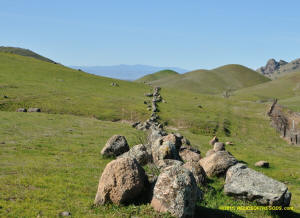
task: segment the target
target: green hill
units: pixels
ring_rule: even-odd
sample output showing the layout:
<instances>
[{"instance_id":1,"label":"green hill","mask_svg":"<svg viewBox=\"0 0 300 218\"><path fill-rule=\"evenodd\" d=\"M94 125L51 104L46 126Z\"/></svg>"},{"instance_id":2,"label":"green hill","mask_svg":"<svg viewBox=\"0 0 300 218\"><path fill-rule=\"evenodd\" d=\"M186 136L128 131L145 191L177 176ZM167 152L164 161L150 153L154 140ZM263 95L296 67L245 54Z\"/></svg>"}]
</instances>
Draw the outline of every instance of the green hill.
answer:
<instances>
[{"instance_id":1,"label":"green hill","mask_svg":"<svg viewBox=\"0 0 300 218\"><path fill-rule=\"evenodd\" d=\"M164 70L151 74L149 74L135 81L140 82L151 82L153 81L162 79L167 77L171 77L179 75L180 74L175 71L171 70Z\"/></svg>"},{"instance_id":2,"label":"green hill","mask_svg":"<svg viewBox=\"0 0 300 218\"><path fill-rule=\"evenodd\" d=\"M101 77L89 74L59 65L39 60L33 58L0 52L0 110L14 111L18 108L39 107L45 112L50 113L61 113L79 115L94 117L104 120L116 120L125 119L130 120L143 119L148 113L146 109L142 103L144 99L143 93L150 91L147 85ZM118 88L110 84L114 82L118 83ZM9 98L2 98L5 94Z\"/></svg>"},{"instance_id":3,"label":"green hill","mask_svg":"<svg viewBox=\"0 0 300 218\"><path fill-rule=\"evenodd\" d=\"M199 93L213 94L217 94L222 92L226 90L235 90L255 85L271 80L250 69L240 65L227 65L211 70L199 70L188 72L184 74L165 76L161 78L156 78L150 77L149 82L151 81L151 84L163 87L180 89L194 92Z\"/></svg>"},{"instance_id":4,"label":"green hill","mask_svg":"<svg viewBox=\"0 0 300 218\"><path fill-rule=\"evenodd\" d=\"M134 129L126 122L109 122L120 120L130 121L144 120L150 116L143 101L149 101L143 94L150 91L150 87L142 83L122 81L92 75L55 64L19 55L0 52L0 185L0 217L34 217L38 216L55 217L62 211L70 211L74 217L95 217L99 216L116 217L169 217L154 212L150 205L108 205L97 207L92 207L100 175L110 159L104 158L99 154L107 139L115 134L125 135L130 146L145 142L145 133ZM244 96L238 95L228 98L217 95L208 95L185 90L180 87L174 88L162 88L161 94L166 103L158 103L160 121L168 132L179 132L190 140L191 144L200 150L202 157L212 147L207 143L215 133L223 142L232 141L235 145L226 147L237 159L246 162L248 166L271 177L286 183L293 195L291 205L300 213L300 165L299 161L300 147L288 145L269 124L269 119L264 113L268 105L252 101L246 101ZM217 214L221 217L274 217L272 213L265 211L237 211L227 212L218 209L222 206L253 205L251 203L234 199L223 194L224 178L211 178L208 187L204 188L204 201L198 203L197 212L205 217L213 217ZM20 107L40 107L44 113L18 113L14 111ZM270 169L256 168L254 163L260 160L270 161ZM233 71L229 74L226 68L219 68L212 82L219 78L221 73L233 76ZM237 69L236 73L240 76L242 67L235 65ZM110 86L113 81L120 86ZM204 74L200 71L200 75L207 75L206 70ZM174 78L182 75L173 74ZM242 85L252 85L245 82ZM236 68L229 65L230 69Z\"/></svg>"},{"instance_id":5,"label":"green hill","mask_svg":"<svg viewBox=\"0 0 300 218\"><path fill-rule=\"evenodd\" d=\"M19 48L15 47L8 47L0 46L0 52L10 53L11 54L15 54L23 56L30 57L40 60L52 63L56 63L55 62L34 52L28 49Z\"/></svg>"}]
</instances>

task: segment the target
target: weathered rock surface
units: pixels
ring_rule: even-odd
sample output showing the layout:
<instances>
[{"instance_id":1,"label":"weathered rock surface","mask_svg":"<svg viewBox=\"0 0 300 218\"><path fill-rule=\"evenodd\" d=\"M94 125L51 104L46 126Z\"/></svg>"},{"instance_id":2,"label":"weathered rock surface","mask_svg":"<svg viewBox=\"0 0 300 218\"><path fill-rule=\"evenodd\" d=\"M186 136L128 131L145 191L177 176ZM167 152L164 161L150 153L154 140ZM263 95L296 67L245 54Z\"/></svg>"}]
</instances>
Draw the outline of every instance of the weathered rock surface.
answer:
<instances>
[{"instance_id":1,"label":"weathered rock surface","mask_svg":"<svg viewBox=\"0 0 300 218\"><path fill-rule=\"evenodd\" d=\"M204 170L199 163L191 161L189 162L187 162L182 166L192 172L195 178L197 184L200 185L205 185L207 180L207 176Z\"/></svg>"},{"instance_id":2,"label":"weathered rock surface","mask_svg":"<svg viewBox=\"0 0 300 218\"><path fill-rule=\"evenodd\" d=\"M95 198L94 205L102 205L106 203L112 202L118 205L125 203L130 203L141 194L144 189L147 182L147 178L145 172L135 159L127 158L119 158L108 163L103 172L99 181L98 190Z\"/></svg>"},{"instance_id":3,"label":"weathered rock surface","mask_svg":"<svg viewBox=\"0 0 300 218\"><path fill-rule=\"evenodd\" d=\"M196 149L191 147L192 146L182 146L180 149L179 154L180 158L185 162L194 161L194 162L198 162L200 159L201 158L200 151Z\"/></svg>"},{"instance_id":4,"label":"weathered rock surface","mask_svg":"<svg viewBox=\"0 0 300 218\"><path fill-rule=\"evenodd\" d=\"M237 161L229 152L225 151L218 151L204 158L200 159L199 163L202 166L206 173L209 177L214 176L219 176L226 173L226 170L231 166L232 166L237 163Z\"/></svg>"},{"instance_id":5,"label":"weathered rock surface","mask_svg":"<svg viewBox=\"0 0 300 218\"><path fill-rule=\"evenodd\" d=\"M255 167L256 166L258 167L269 168L269 162L265 161L259 161L255 163Z\"/></svg>"},{"instance_id":6,"label":"weathered rock surface","mask_svg":"<svg viewBox=\"0 0 300 218\"><path fill-rule=\"evenodd\" d=\"M172 166L182 166L184 163L182 161L170 159L163 159L165 160L161 160L157 161L156 166L157 168L161 171L166 168Z\"/></svg>"},{"instance_id":7,"label":"weathered rock surface","mask_svg":"<svg viewBox=\"0 0 300 218\"><path fill-rule=\"evenodd\" d=\"M208 150L206 153L206 157L210 156L212 154L216 152L212 149Z\"/></svg>"},{"instance_id":8,"label":"weathered rock surface","mask_svg":"<svg viewBox=\"0 0 300 218\"><path fill-rule=\"evenodd\" d=\"M122 154L123 155L118 156L118 158L129 157L137 160L138 163L143 166L143 165L147 165L145 164L152 162L151 146L150 145L146 145L140 144L132 147L129 151Z\"/></svg>"},{"instance_id":9,"label":"weathered rock surface","mask_svg":"<svg viewBox=\"0 0 300 218\"><path fill-rule=\"evenodd\" d=\"M226 179L224 189L225 194L232 196L235 196L240 198L258 202L259 204L277 206L277 205L288 206L290 203L291 198L291 194L286 186L282 183L264 175L263 174L249 168L244 164L239 163L229 168L226 174Z\"/></svg>"},{"instance_id":10,"label":"weathered rock surface","mask_svg":"<svg viewBox=\"0 0 300 218\"><path fill-rule=\"evenodd\" d=\"M165 159L171 159L178 160L180 159L178 153L177 148L176 150L175 144L171 141L164 141L164 137L156 140L152 145L152 153L153 161L156 165L157 161Z\"/></svg>"},{"instance_id":11,"label":"weathered rock surface","mask_svg":"<svg viewBox=\"0 0 300 218\"><path fill-rule=\"evenodd\" d=\"M193 217L194 215L196 202L199 195L198 188L194 177L192 173L188 170L180 166L172 166L165 169L159 176L154 188L153 197L151 202L151 206L158 212L170 212L172 216L179 217Z\"/></svg>"},{"instance_id":12,"label":"weathered rock surface","mask_svg":"<svg viewBox=\"0 0 300 218\"><path fill-rule=\"evenodd\" d=\"M214 148L213 148L215 152L218 151L224 151L225 149L225 144L222 142L218 142L214 143Z\"/></svg>"},{"instance_id":13,"label":"weathered rock surface","mask_svg":"<svg viewBox=\"0 0 300 218\"><path fill-rule=\"evenodd\" d=\"M124 136L116 135L114 135L109 139L104 147L101 152L102 155L104 156L111 157L115 157L120 155L130 150L126 139Z\"/></svg>"},{"instance_id":14,"label":"weathered rock surface","mask_svg":"<svg viewBox=\"0 0 300 218\"><path fill-rule=\"evenodd\" d=\"M29 107L28 112L41 112L41 109L39 108L30 108Z\"/></svg>"}]
</instances>

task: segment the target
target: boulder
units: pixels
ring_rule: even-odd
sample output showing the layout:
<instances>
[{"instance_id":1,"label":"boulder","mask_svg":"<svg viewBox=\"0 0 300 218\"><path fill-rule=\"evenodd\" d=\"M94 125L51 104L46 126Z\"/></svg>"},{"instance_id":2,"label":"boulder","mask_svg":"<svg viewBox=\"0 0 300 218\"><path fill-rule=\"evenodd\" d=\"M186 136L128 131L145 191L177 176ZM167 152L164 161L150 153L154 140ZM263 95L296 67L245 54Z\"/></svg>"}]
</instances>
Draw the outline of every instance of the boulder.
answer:
<instances>
[{"instance_id":1,"label":"boulder","mask_svg":"<svg viewBox=\"0 0 300 218\"><path fill-rule=\"evenodd\" d=\"M140 144L132 147L129 151L122 154L123 155L118 156L118 158L129 157L137 160L138 163L143 166L143 165L147 165L145 164L152 162L151 146L150 145L146 145Z\"/></svg>"},{"instance_id":2,"label":"boulder","mask_svg":"<svg viewBox=\"0 0 300 218\"><path fill-rule=\"evenodd\" d=\"M29 107L28 112L41 112L41 109L39 108L30 108Z\"/></svg>"},{"instance_id":3,"label":"boulder","mask_svg":"<svg viewBox=\"0 0 300 218\"><path fill-rule=\"evenodd\" d=\"M217 151L224 151L225 149L225 144L222 142L218 142L214 143L214 148L212 149L216 152Z\"/></svg>"},{"instance_id":4,"label":"boulder","mask_svg":"<svg viewBox=\"0 0 300 218\"><path fill-rule=\"evenodd\" d=\"M234 145L234 143L230 141L228 141L224 144L229 145Z\"/></svg>"},{"instance_id":5,"label":"boulder","mask_svg":"<svg viewBox=\"0 0 300 218\"><path fill-rule=\"evenodd\" d=\"M27 112L27 109L25 108L19 108L15 111L18 112Z\"/></svg>"},{"instance_id":6,"label":"boulder","mask_svg":"<svg viewBox=\"0 0 300 218\"><path fill-rule=\"evenodd\" d=\"M201 185L199 186L205 185L207 180L207 176L204 170L199 163L190 161L191 162L187 162L182 166L192 172L195 178L197 185Z\"/></svg>"},{"instance_id":7,"label":"boulder","mask_svg":"<svg viewBox=\"0 0 300 218\"><path fill-rule=\"evenodd\" d=\"M216 137L218 136L214 136L209 142L210 145L214 145L215 143L219 141L220 140Z\"/></svg>"},{"instance_id":8,"label":"boulder","mask_svg":"<svg viewBox=\"0 0 300 218\"><path fill-rule=\"evenodd\" d=\"M179 217L193 217L194 215L196 203L198 199L199 194L199 190L196 183L195 179L193 175L190 171L186 169L181 166L172 166L166 168L159 176L155 185L153 193L153 197L151 202L151 206L158 212L169 212L172 216Z\"/></svg>"},{"instance_id":9,"label":"boulder","mask_svg":"<svg viewBox=\"0 0 300 218\"><path fill-rule=\"evenodd\" d=\"M119 158L108 163L103 172L99 181L98 190L94 202L95 205L103 205L111 202L118 205L120 204L129 203L133 202L143 191L147 183L147 177L144 170L138 163L135 159L129 158Z\"/></svg>"},{"instance_id":10,"label":"boulder","mask_svg":"<svg viewBox=\"0 0 300 218\"><path fill-rule=\"evenodd\" d=\"M206 157L207 157L213 154L214 153L215 153L214 149L211 149L206 152Z\"/></svg>"},{"instance_id":11,"label":"boulder","mask_svg":"<svg viewBox=\"0 0 300 218\"><path fill-rule=\"evenodd\" d=\"M218 151L204 158L200 159L199 163L203 168L208 176L210 177L215 176L219 176L225 174L227 169L237 163L237 161L229 152L225 151Z\"/></svg>"},{"instance_id":12,"label":"boulder","mask_svg":"<svg viewBox=\"0 0 300 218\"><path fill-rule=\"evenodd\" d=\"M168 141L164 140L164 137L157 139L152 145L152 151L153 161L156 165L157 161L165 159L171 159L178 160L180 159L178 153L177 149L176 149L175 145L172 141Z\"/></svg>"},{"instance_id":13,"label":"boulder","mask_svg":"<svg viewBox=\"0 0 300 218\"><path fill-rule=\"evenodd\" d=\"M251 201L255 201L261 205L282 206L289 206L291 198L291 194L285 184L282 183L264 175L261 173L256 171L249 168L244 164L239 163L229 168L226 174L226 177L224 189L225 194L247 200Z\"/></svg>"},{"instance_id":14,"label":"boulder","mask_svg":"<svg viewBox=\"0 0 300 218\"><path fill-rule=\"evenodd\" d=\"M157 168L161 171L166 168L172 166L182 166L184 163L182 161L170 159L163 159L165 160L161 160L157 161L156 166Z\"/></svg>"},{"instance_id":15,"label":"boulder","mask_svg":"<svg viewBox=\"0 0 300 218\"><path fill-rule=\"evenodd\" d=\"M200 151L196 149L191 147L192 146L182 146L180 149L179 154L180 158L185 162L194 161L194 162L198 162L200 159L201 158Z\"/></svg>"},{"instance_id":16,"label":"boulder","mask_svg":"<svg viewBox=\"0 0 300 218\"><path fill-rule=\"evenodd\" d=\"M269 168L269 162L265 161L259 161L255 163L255 167L256 166L258 167Z\"/></svg>"},{"instance_id":17,"label":"boulder","mask_svg":"<svg viewBox=\"0 0 300 218\"><path fill-rule=\"evenodd\" d=\"M126 139L124 136L116 135L114 135L109 139L104 147L101 152L102 155L104 156L111 157L115 157L120 155L130 150Z\"/></svg>"},{"instance_id":18,"label":"boulder","mask_svg":"<svg viewBox=\"0 0 300 218\"><path fill-rule=\"evenodd\" d=\"M148 141L151 145L152 144L158 139L164 136L165 134L162 130L153 128L150 128L149 134L148 137Z\"/></svg>"},{"instance_id":19,"label":"boulder","mask_svg":"<svg viewBox=\"0 0 300 218\"><path fill-rule=\"evenodd\" d=\"M169 141L171 142L175 145L176 149L180 149L180 148L182 144L181 139L179 138L174 134L169 134L163 137L163 139L164 143L165 141Z\"/></svg>"}]
</instances>

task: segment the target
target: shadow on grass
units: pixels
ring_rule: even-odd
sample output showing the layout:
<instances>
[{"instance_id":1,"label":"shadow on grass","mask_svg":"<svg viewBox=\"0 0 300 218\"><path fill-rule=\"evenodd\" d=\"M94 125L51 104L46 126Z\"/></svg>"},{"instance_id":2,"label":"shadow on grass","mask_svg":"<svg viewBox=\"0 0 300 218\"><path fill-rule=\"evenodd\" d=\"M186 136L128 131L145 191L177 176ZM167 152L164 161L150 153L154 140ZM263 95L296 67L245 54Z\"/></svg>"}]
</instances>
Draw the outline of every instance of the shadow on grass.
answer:
<instances>
[{"instance_id":1,"label":"shadow on grass","mask_svg":"<svg viewBox=\"0 0 300 218\"><path fill-rule=\"evenodd\" d=\"M243 216L238 215L229 211L227 211L216 209L208 208L200 206L197 206L196 209L195 214L195 218L199 217L212 218L225 218L223 217L230 218L243 218Z\"/></svg>"}]
</instances>

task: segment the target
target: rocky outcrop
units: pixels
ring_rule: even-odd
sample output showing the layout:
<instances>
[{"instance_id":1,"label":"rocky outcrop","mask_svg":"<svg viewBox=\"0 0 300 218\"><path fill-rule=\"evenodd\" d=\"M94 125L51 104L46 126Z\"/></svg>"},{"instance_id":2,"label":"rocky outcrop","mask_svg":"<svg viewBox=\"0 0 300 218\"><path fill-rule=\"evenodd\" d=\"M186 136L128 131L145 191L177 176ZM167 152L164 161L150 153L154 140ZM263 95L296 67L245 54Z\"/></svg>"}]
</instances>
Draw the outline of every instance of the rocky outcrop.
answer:
<instances>
[{"instance_id":1,"label":"rocky outcrop","mask_svg":"<svg viewBox=\"0 0 300 218\"><path fill-rule=\"evenodd\" d=\"M110 202L117 204L117 205L126 203L130 203L141 194L144 189L147 182L147 178L145 172L135 159L129 158L119 158L108 163L103 172L99 181L98 190L94 202L95 205L103 205Z\"/></svg>"},{"instance_id":2,"label":"rocky outcrop","mask_svg":"<svg viewBox=\"0 0 300 218\"><path fill-rule=\"evenodd\" d=\"M278 62L274 59L270 59L264 67L261 67L256 71L268 77L273 78L284 75L290 73L295 72L300 70L300 59L297 59L290 62L287 62L283 60L281 60Z\"/></svg>"},{"instance_id":3,"label":"rocky outcrop","mask_svg":"<svg viewBox=\"0 0 300 218\"><path fill-rule=\"evenodd\" d=\"M217 176L224 175L229 167L234 165L238 162L237 161L229 152L225 151L217 151L212 154L208 156L207 156L199 161L200 164L203 168L208 176L212 177L213 176Z\"/></svg>"},{"instance_id":4,"label":"rocky outcrop","mask_svg":"<svg viewBox=\"0 0 300 218\"><path fill-rule=\"evenodd\" d=\"M266 176L260 173L249 168L244 164L239 163L229 168L226 174L226 179L224 189L225 194L243 199L246 199L251 201L255 201L260 204L266 205L277 206L275 205L287 206L290 204L291 194L286 186L282 183Z\"/></svg>"},{"instance_id":5,"label":"rocky outcrop","mask_svg":"<svg viewBox=\"0 0 300 218\"><path fill-rule=\"evenodd\" d=\"M300 144L300 130L296 127L300 125L300 114L287 109L283 107L278 104L276 98L275 100L268 111L267 114L270 118L271 122L271 125L280 133L282 138L283 138L287 141L292 144Z\"/></svg>"},{"instance_id":6,"label":"rocky outcrop","mask_svg":"<svg viewBox=\"0 0 300 218\"><path fill-rule=\"evenodd\" d=\"M114 135L109 139L104 147L101 152L102 155L108 157L116 157L128 151L129 151L129 146L125 137L123 136L118 135Z\"/></svg>"},{"instance_id":7,"label":"rocky outcrop","mask_svg":"<svg viewBox=\"0 0 300 218\"><path fill-rule=\"evenodd\" d=\"M193 217L195 212L195 208L198 196L198 188L194 177L192 173L188 170L182 167L178 166L172 166L165 169L159 176L154 188L153 197L151 202L151 206L158 212L168 212L172 215L176 217Z\"/></svg>"}]
</instances>

